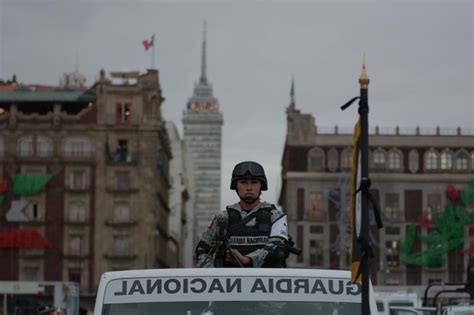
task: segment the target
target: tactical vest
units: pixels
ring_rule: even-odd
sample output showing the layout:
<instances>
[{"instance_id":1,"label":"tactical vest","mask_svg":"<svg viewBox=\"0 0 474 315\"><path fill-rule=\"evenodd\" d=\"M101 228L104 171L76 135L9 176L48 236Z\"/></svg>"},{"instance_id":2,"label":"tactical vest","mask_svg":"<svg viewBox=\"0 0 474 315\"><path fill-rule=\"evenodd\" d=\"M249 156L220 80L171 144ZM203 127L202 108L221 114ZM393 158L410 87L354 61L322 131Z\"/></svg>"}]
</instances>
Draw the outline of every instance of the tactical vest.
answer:
<instances>
[{"instance_id":1,"label":"tactical vest","mask_svg":"<svg viewBox=\"0 0 474 315\"><path fill-rule=\"evenodd\" d=\"M250 221L256 220L255 224L251 226L239 224L242 219L241 214L235 209L228 207L226 208L228 215L228 226L227 235L230 246L234 249L238 250L241 254L246 255L258 249L265 247L267 241L271 231L272 222L271 221L271 211L276 209L273 205L270 207L264 207L259 209L256 214L255 218ZM224 267L238 267L237 263L225 262Z\"/></svg>"}]
</instances>

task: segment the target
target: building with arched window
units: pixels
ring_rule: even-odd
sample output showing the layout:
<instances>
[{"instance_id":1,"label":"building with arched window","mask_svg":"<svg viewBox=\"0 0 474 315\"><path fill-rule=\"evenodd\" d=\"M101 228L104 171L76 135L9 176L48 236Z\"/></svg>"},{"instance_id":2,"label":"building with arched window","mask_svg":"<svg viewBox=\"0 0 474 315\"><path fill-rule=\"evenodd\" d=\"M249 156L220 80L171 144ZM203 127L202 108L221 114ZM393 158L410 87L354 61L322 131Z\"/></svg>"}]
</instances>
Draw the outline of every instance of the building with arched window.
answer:
<instances>
[{"instance_id":1,"label":"building with arched window","mask_svg":"<svg viewBox=\"0 0 474 315\"><path fill-rule=\"evenodd\" d=\"M390 132L381 133L379 128L371 129L369 139L371 192L380 207L385 228L380 230L371 225L370 237L376 257L371 261L372 271L371 279L377 285L416 286L425 285L432 281L456 282L465 279L466 265L474 263L474 255L452 251L444 254L444 264L434 267L421 267L404 264L401 259L400 242L405 239L409 223L419 224L420 218L425 218L428 230L434 227L432 219L436 209L443 209L446 199L446 188L449 183L460 189L466 189L469 182L474 179L474 133L459 129L456 136L451 131L444 135L442 130L425 134L416 129L401 136L397 127ZM341 269L347 268L349 261L348 246L350 239L346 229L349 219L348 207L351 197L352 129L335 128L330 130L314 125L314 117L290 107L287 111L287 132L282 161L282 186L278 203L287 211L290 232L298 247L303 249L302 255L290 258L290 266ZM474 232L466 226L464 248L474 244ZM416 240L414 245L421 249L426 248L426 244ZM340 165L336 163L340 156Z\"/></svg>"},{"instance_id":2,"label":"building with arched window","mask_svg":"<svg viewBox=\"0 0 474 315\"><path fill-rule=\"evenodd\" d=\"M147 73L127 72L111 73L109 78L102 70L99 79L92 88L66 89L51 87L31 88L27 86L13 86L7 90L0 89L0 180L7 189L1 196L0 231L4 228L37 230L51 244L51 248L32 255L15 249L2 252L0 274L0 280L63 281L80 281L81 303L88 300L91 305L101 275L107 271L122 269L155 268L176 266L175 252L170 254L170 237L168 233L169 199L170 182L168 165L171 158L171 148L161 113L162 94L157 70L148 70Z\"/></svg>"}]
</instances>

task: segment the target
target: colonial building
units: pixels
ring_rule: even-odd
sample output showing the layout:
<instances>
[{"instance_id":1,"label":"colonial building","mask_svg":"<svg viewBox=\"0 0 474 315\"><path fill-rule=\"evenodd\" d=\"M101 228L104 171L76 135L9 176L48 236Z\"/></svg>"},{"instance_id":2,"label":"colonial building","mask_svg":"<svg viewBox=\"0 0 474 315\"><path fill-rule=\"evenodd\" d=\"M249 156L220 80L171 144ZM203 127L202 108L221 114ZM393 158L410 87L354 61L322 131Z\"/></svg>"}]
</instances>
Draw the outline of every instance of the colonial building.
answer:
<instances>
[{"instance_id":1,"label":"colonial building","mask_svg":"<svg viewBox=\"0 0 474 315\"><path fill-rule=\"evenodd\" d=\"M219 108L219 101L214 97L212 87L207 78L206 73L206 38L204 29L204 39L202 45L202 52L201 75L199 81L195 86L193 96L188 100L187 107L183 114L184 140L187 144L193 162L194 192L194 219L193 233L196 239L200 237L202 231L220 208L221 161L223 116Z\"/></svg>"},{"instance_id":2,"label":"colonial building","mask_svg":"<svg viewBox=\"0 0 474 315\"><path fill-rule=\"evenodd\" d=\"M380 205L385 228L378 230L372 221L371 242L375 251L375 257L371 260L372 280L376 285L425 285L432 281L462 281L466 279L466 270L470 257L463 249L468 248L470 240L468 226L462 227L466 235L463 246L443 254L444 263L437 266L418 266L402 263L400 249L400 241L406 240L409 223L416 223L416 233L426 236L434 227L432 216L436 208L442 212L447 199L446 188L451 185L458 189L466 190L469 182L474 179L474 135L472 130L446 130L438 128L431 130L416 128L408 130L398 128L383 129L376 127L370 130L369 142L370 148L369 165L372 194ZM296 108L292 91L292 101L287 110L287 132L282 161L282 186L279 203L288 213L290 232L296 240L297 246L303 249L303 254L291 261L292 266L303 267L349 269L350 219L348 210L351 194L351 161L353 128L343 129L337 127L325 129L317 125L312 115L302 113ZM418 239L414 243L414 249L419 252L427 248L427 244Z\"/></svg>"},{"instance_id":3,"label":"colonial building","mask_svg":"<svg viewBox=\"0 0 474 315\"><path fill-rule=\"evenodd\" d=\"M12 248L0 248L1 257L0 280L58 281L79 281L82 294L95 294L101 274L105 271L169 266L168 204L170 145L161 112L162 95L157 70L149 70L144 74L133 72L111 73L111 79L101 70L100 79L89 90L78 90L51 88L38 89L27 86L18 86L0 91L0 178L5 188L1 193L0 232L17 233L26 230L36 230L45 241L35 248L22 248L21 244Z\"/></svg>"}]
</instances>

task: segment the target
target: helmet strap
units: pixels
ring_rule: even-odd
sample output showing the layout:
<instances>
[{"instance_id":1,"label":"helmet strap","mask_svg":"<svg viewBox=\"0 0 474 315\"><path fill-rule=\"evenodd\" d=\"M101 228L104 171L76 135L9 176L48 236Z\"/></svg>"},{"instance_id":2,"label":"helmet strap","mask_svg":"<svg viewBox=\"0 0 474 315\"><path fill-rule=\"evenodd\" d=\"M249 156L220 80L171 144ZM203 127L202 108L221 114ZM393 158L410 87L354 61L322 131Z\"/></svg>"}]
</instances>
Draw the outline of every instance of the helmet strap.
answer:
<instances>
[{"instance_id":1,"label":"helmet strap","mask_svg":"<svg viewBox=\"0 0 474 315\"><path fill-rule=\"evenodd\" d=\"M239 193L237 189L235 190L237 194L239 197L240 201L241 201L247 204L251 204L260 199L260 197L262 193L261 189L260 191L256 198L248 199L250 198L245 198L245 199L239 195Z\"/></svg>"}]
</instances>

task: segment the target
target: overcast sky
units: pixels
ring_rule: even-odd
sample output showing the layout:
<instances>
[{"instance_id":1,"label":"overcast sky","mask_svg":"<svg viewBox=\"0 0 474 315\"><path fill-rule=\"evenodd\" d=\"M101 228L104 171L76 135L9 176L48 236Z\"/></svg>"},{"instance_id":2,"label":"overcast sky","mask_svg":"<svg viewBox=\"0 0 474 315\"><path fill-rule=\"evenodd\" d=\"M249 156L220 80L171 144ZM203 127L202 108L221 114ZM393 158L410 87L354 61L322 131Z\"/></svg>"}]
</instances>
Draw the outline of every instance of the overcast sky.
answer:
<instances>
[{"instance_id":1,"label":"overcast sky","mask_svg":"<svg viewBox=\"0 0 474 315\"><path fill-rule=\"evenodd\" d=\"M143 72L150 67L150 51L145 52L141 42L156 33L155 65L159 70L165 101L163 108L165 119L173 121L182 135L182 113L199 77L203 20L207 20L207 72L224 115L223 140L222 204L233 203L237 197L228 189L230 173L237 162L244 160L257 160L265 166L269 179L269 190L263 197L271 202L277 202L281 183L280 170L286 131L285 109L288 105L291 77L295 77L296 105L302 112L314 114L318 126L352 126L356 113L355 108L341 113L339 106L358 93L358 81L364 52L371 82L369 87L370 125L412 127L474 128L473 75L473 1L347 1L281 2L274 4L268 1L80 1L0 0L0 78L7 79L16 74L19 81L25 83L57 84L62 73L74 70L77 50L79 71L86 75L88 84L92 84L103 67L107 71L136 70Z\"/></svg>"}]
</instances>

